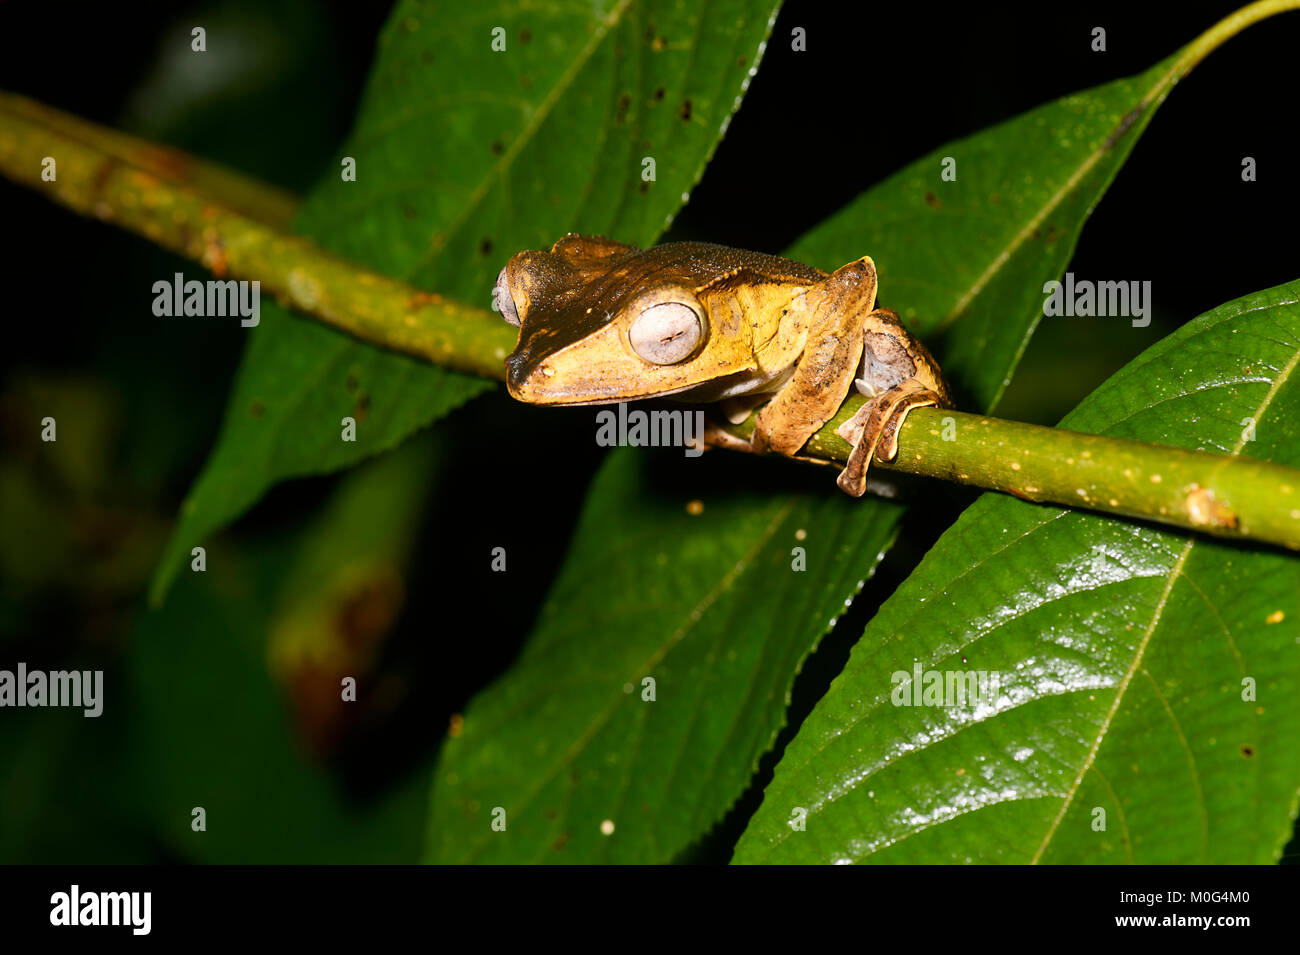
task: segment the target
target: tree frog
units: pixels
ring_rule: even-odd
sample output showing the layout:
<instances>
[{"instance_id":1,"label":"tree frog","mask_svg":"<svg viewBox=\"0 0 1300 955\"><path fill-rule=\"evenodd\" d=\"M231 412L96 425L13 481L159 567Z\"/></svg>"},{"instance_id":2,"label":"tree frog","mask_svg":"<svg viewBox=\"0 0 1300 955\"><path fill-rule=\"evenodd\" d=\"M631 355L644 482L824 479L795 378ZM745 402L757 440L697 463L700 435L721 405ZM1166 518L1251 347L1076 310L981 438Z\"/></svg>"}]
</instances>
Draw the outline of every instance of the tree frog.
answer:
<instances>
[{"instance_id":1,"label":"tree frog","mask_svg":"<svg viewBox=\"0 0 1300 955\"><path fill-rule=\"evenodd\" d=\"M676 242L643 249L601 237L568 234L547 251L525 250L509 258L493 290L493 308L520 331L516 347L506 360L508 392L517 400L538 405L595 405L666 396L690 402L720 402L732 421L742 420L761 401L752 436L747 442L715 427L708 442L757 453L773 452L795 457L810 436L834 416L853 386L868 399L859 412L836 430L854 448L837 484L852 497L864 494L870 460L891 461L897 454L897 431L911 409L922 406L951 407L950 390L929 351L904 328L895 312L875 306L878 273L866 255L830 274L784 258L699 242Z\"/></svg>"}]
</instances>

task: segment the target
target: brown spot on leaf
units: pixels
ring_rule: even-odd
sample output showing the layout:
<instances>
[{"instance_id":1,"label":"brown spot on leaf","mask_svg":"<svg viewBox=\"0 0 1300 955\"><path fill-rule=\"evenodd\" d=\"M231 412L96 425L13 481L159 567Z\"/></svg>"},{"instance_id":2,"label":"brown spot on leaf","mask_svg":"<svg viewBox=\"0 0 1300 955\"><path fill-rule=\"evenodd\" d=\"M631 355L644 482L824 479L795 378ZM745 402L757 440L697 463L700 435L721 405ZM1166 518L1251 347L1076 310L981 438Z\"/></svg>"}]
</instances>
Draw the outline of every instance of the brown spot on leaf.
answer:
<instances>
[{"instance_id":1,"label":"brown spot on leaf","mask_svg":"<svg viewBox=\"0 0 1300 955\"><path fill-rule=\"evenodd\" d=\"M625 92L619 99L617 103L616 110L615 122L621 124L624 122L631 102L631 95Z\"/></svg>"},{"instance_id":2,"label":"brown spot on leaf","mask_svg":"<svg viewBox=\"0 0 1300 955\"><path fill-rule=\"evenodd\" d=\"M1136 121L1146 109L1147 103L1143 101L1129 111L1103 143L1102 150L1109 150L1128 130Z\"/></svg>"},{"instance_id":3,"label":"brown spot on leaf","mask_svg":"<svg viewBox=\"0 0 1300 955\"><path fill-rule=\"evenodd\" d=\"M638 187L638 191L643 194L648 193L649 183L643 180Z\"/></svg>"},{"instance_id":4,"label":"brown spot on leaf","mask_svg":"<svg viewBox=\"0 0 1300 955\"><path fill-rule=\"evenodd\" d=\"M504 145L499 141L493 141L490 146L491 152L495 155L501 155L504 150Z\"/></svg>"},{"instance_id":5,"label":"brown spot on leaf","mask_svg":"<svg viewBox=\"0 0 1300 955\"><path fill-rule=\"evenodd\" d=\"M738 58L737 63L738 66L744 67L747 62L747 58L743 55Z\"/></svg>"},{"instance_id":6,"label":"brown spot on leaf","mask_svg":"<svg viewBox=\"0 0 1300 955\"><path fill-rule=\"evenodd\" d=\"M551 846L552 850L558 851L563 849L570 837L570 830L566 830L560 834Z\"/></svg>"},{"instance_id":7,"label":"brown spot on leaf","mask_svg":"<svg viewBox=\"0 0 1300 955\"><path fill-rule=\"evenodd\" d=\"M531 34L529 30L525 29L520 31L519 38L521 43L528 44L531 40Z\"/></svg>"},{"instance_id":8,"label":"brown spot on leaf","mask_svg":"<svg viewBox=\"0 0 1300 955\"><path fill-rule=\"evenodd\" d=\"M665 95L665 88L661 86L655 89L652 95L654 101L659 101L663 99Z\"/></svg>"},{"instance_id":9,"label":"brown spot on leaf","mask_svg":"<svg viewBox=\"0 0 1300 955\"><path fill-rule=\"evenodd\" d=\"M1241 745L1240 751L1243 758L1251 758L1254 754L1254 749L1249 745Z\"/></svg>"},{"instance_id":10,"label":"brown spot on leaf","mask_svg":"<svg viewBox=\"0 0 1300 955\"><path fill-rule=\"evenodd\" d=\"M319 760L328 757L346 736L346 727L339 718L338 689L342 677L352 673L340 673L336 667L324 666L309 660L296 660L292 665L281 670L277 677L287 694L295 730L300 741L313 758Z\"/></svg>"},{"instance_id":11,"label":"brown spot on leaf","mask_svg":"<svg viewBox=\"0 0 1300 955\"><path fill-rule=\"evenodd\" d=\"M667 41L665 37L661 36L656 36L651 43L651 48L656 52L661 52L667 48Z\"/></svg>"},{"instance_id":12,"label":"brown spot on leaf","mask_svg":"<svg viewBox=\"0 0 1300 955\"><path fill-rule=\"evenodd\" d=\"M259 400L254 400L250 405L248 410L251 417L259 418L263 415L266 409L265 404Z\"/></svg>"},{"instance_id":13,"label":"brown spot on leaf","mask_svg":"<svg viewBox=\"0 0 1300 955\"><path fill-rule=\"evenodd\" d=\"M430 63L434 60L434 55L432 49L424 49L421 54L421 61L426 64Z\"/></svg>"},{"instance_id":14,"label":"brown spot on leaf","mask_svg":"<svg viewBox=\"0 0 1300 955\"><path fill-rule=\"evenodd\" d=\"M353 416L359 423L365 421L368 415L368 410L370 402L368 393L361 392L358 396L353 412Z\"/></svg>"},{"instance_id":15,"label":"brown spot on leaf","mask_svg":"<svg viewBox=\"0 0 1300 955\"><path fill-rule=\"evenodd\" d=\"M692 113L692 105L691 100L687 99L683 101L680 111L680 115L682 120L687 122L690 121Z\"/></svg>"},{"instance_id":16,"label":"brown spot on leaf","mask_svg":"<svg viewBox=\"0 0 1300 955\"><path fill-rule=\"evenodd\" d=\"M924 196L925 203L932 208L938 209L941 204L940 202L933 192L927 191Z\"/></svg>"},{"instance_id":17,"label":"brown spot on leaf","mask_svg":"<svg viewBox=\"0 0 1300 955\"><path fill-rule=\"evenodd\" d=\"M413 220L417 217L417 213L413 206L405 203L402 208L402 215L408 220Z\"/></svg>"},{"instance_id":18,"label":"brown spot on leaf","mask_svg":"<svg viewBox=\"0 0 1300 955\"><path fill-rule=\"evenodd\" d=\"M383 640L395 621L404 599L403 581L397 570L390 566L381 566L373 570L370 576L344 597L337 610L337 630L345 646L355 651L369 650Z\"/></svg>"},{"instance_id":19,"label":"brown spot on leaf","mask_svg":"<svg viewBox=\"0 0 1300 955\"><path fill-rule=\"evenodd\" d=\"M479 254L485 257L490 255L493 250L493 244L490 238L485 237L481 241L479 247Z\"/></svg>"}]
</instances>

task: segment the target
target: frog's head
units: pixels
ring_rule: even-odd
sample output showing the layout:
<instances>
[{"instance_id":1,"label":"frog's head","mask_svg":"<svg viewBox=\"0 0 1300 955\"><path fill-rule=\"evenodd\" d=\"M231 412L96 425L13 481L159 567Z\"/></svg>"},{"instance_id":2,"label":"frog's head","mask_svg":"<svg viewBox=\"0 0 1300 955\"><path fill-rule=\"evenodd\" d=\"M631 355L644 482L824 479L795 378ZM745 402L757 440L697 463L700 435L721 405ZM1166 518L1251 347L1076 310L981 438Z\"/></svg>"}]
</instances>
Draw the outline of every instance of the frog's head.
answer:
<instances>
[{"instance_id":1,"label":"frog's head","mask_svg":"<svg viewBox=\"0 0 1300 955\"><path fill-rule=\"evenodd\" d=\"M508 392L516 399L533 404L599 404L674 394L733 373L756 369L752 344L740 299L720 286L716 276L701 272L698 243L682 243L644 251L605 239L569 235L548 251L526 251L513 256L501 271L493 295L493 308L520 330L517 346L506 360Z\"/></svg>"}]
</instances>

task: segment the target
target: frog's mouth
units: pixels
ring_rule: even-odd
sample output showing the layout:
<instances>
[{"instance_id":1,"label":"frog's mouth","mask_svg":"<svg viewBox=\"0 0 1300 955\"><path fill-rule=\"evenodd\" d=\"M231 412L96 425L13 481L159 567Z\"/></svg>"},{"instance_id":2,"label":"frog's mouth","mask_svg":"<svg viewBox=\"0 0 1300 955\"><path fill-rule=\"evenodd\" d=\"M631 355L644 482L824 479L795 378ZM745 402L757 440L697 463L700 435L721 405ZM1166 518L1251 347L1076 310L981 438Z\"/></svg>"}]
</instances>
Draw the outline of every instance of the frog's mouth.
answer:
<instances>
[{"instance_id":1,"label":"frog's mouth","mask_svg":"<svg viewBox=\"0 0 1300 955\"><path fill-rule=\"evenodd\" d=\"M615 373L603 375L598 370L576 375L566 374L546 361L530 362L524 356L514 353L506 359L508 393L518 401L539 405L591 406L654 398L667 397L695 389L699 383L692 381L658 390L646 389L643 384L634 391L626 384L626 376Z\"/></svg>"}]
</instances>

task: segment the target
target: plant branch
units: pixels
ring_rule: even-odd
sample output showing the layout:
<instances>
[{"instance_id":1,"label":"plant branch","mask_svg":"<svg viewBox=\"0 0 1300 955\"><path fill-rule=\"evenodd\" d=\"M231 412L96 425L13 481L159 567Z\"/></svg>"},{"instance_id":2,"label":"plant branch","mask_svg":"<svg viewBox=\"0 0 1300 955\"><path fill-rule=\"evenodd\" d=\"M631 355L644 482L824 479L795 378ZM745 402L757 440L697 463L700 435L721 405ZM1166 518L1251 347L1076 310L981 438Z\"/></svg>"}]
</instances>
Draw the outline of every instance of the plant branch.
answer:
<instances>
[{"instance_id":1,"label":"plant branch","mask_svg":"<svg viewBox=\"0 0 1300 955\"><path fill-rule=\"evenodd\" d=\"M298 198L284 191L189 155L179 150L149 142L103 127L25 97L0 91L0 112L25 118L44 128L90 146L99 152L178 186L188 186L266 225L287 230L299 204Z\"/></svg>"},{"instance_id":2,"label":"plant branch","mask_svg":"<svg viewBox=\"0 0 1300 955\"><path fill-rule=\"evenodd\" d=\"M899 453L894 462L873 462L871 466L1003 492L1028 501L1076 507L1167 524L1222 537L1261 540L1300 550L1300 470L1265 461L1072 431L923 406L910 412L899 434ZM864 400L855 394L808 443L802 453L829 462L844 464L852 447L833 430L859 408ZM744 422L725 429L745 439L752 433L754 414Z\"/></svg>"},{"instance_id":3,"label":"plant branch","mask_svg":"<svg viewBox=\"0 0 1300 955\"><path fill-rule=\"evenodd\" d=\"M216 167L7 94L0 94L0 172L77 212L126 229L206 267L218 276L258 281L285 306L301 311L366 341L443 366L501 380L504 375L503 359L514 346L513 330L490 312L412 288L385 276L358 268L265 220L237 210L235 203L258 204L264 188ZM44 157L55 159L55 180L42 179ZM285 210L273 200L264 205L277 217Z\"/></svg>"},{"instance_id":4,"label":"plant branch","mask_svg":"<svg viewBox=\"0 0 1300 955\"><path fill-rule=\"evenodd\" d=\"M0 172L73 210L134 232L223 276L258 281L284 304L370 343L457 370L502 380L505 356L514 346L515 330L490 313L353 266L282 230L293 203L235 174L69 116L22 98L0 93ZM881 467L1009 493L1020 498L1135 517L1225 537L1248 538L1300 550L1300 471L1267 462L1072 432L946 410L913 409L900 432L898 460ZM833 430L862 403L856 395L808 442L804 454L828 463L844 463L850 447ZM57 160L55 181L42 179L43 157ZM729 430L745 438L752 432L754 416ZM1254 7L1277 6L1269 0Z\"/></svg>"}]
</instances>

